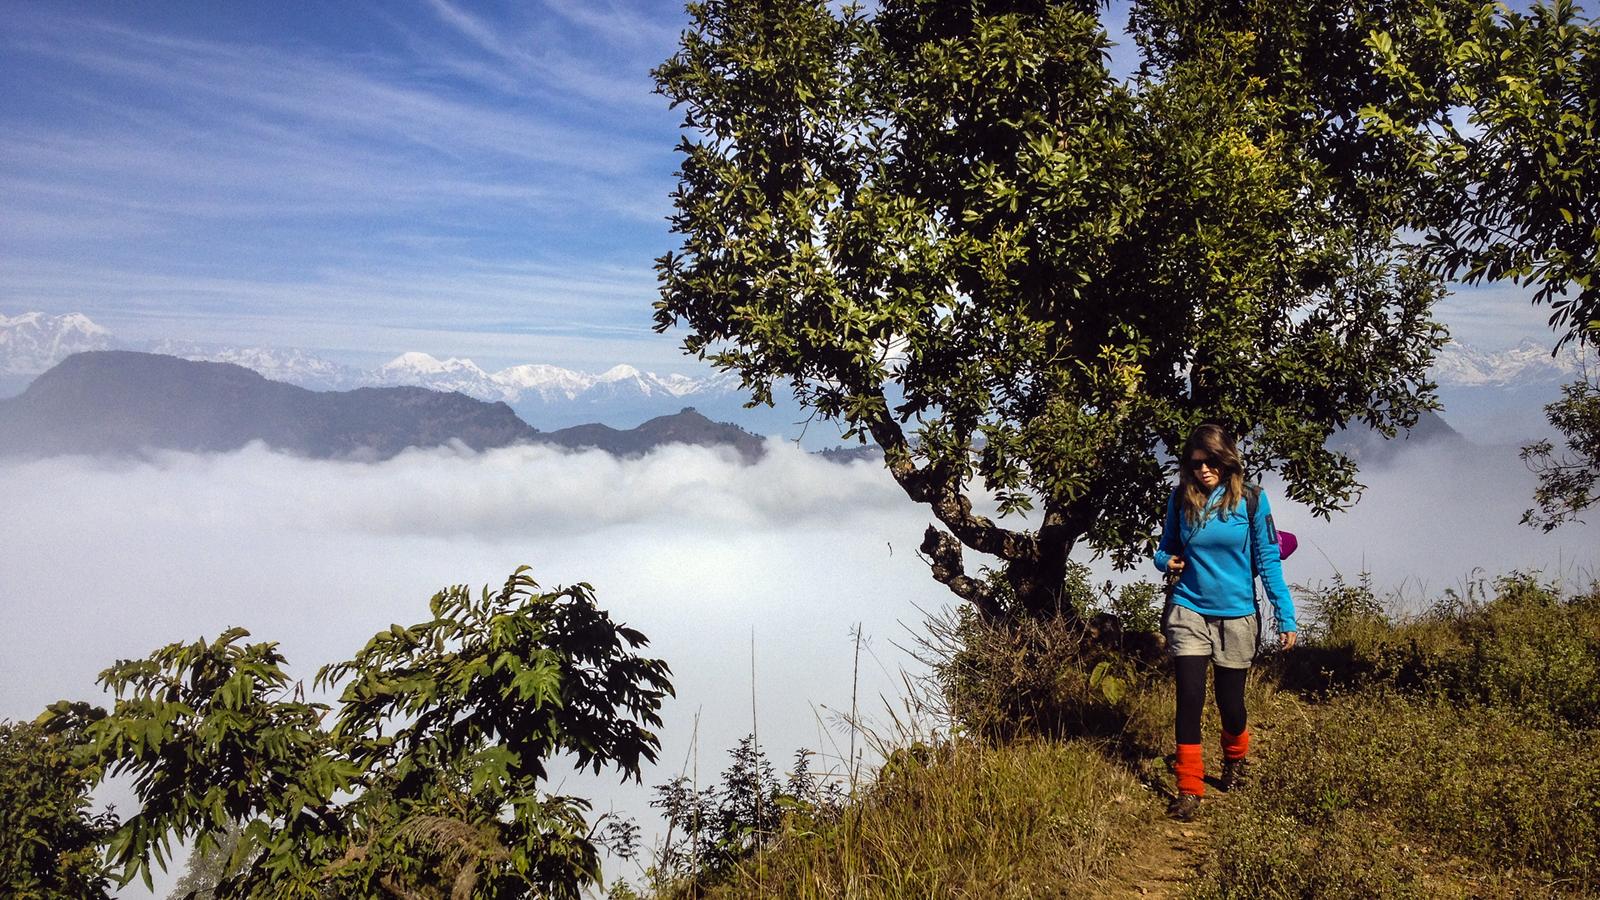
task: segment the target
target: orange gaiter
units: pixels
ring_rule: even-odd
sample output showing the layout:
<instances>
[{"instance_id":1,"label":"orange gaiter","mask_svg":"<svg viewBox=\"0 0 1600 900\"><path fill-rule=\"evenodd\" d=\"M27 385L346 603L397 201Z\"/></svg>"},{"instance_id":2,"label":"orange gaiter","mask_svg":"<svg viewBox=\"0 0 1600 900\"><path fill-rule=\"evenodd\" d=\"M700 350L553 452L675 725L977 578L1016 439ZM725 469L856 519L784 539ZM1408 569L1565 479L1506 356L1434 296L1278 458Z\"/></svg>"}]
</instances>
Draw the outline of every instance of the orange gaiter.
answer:
<instances>
[{"instance_id":1,"label":"orange gaiter","mask_svg":"<svg viewBox=\"0 0 1600 900\"><path fill-rule=\"evenodd\" d=\"M1222 731L1222 749L1224 758L1228 760L1238 760L1243 759L1248 755L1249 747L1249 732L1246 728L1242 733L1235 735L1229 733L1225 730Z\"/></svg>"},{"instance_id":2,"label":"orange gaiter","mask_svg":"<svg viewBox=\"0 0 1600 900\"><path fill-rule=\"evenodd\" d=\"M1178 789L1181 793L1203 795L1205 790L1204 781L1204 769L1202 744L1177 744L1175 769Z\"/></svg>"}]
</instances>

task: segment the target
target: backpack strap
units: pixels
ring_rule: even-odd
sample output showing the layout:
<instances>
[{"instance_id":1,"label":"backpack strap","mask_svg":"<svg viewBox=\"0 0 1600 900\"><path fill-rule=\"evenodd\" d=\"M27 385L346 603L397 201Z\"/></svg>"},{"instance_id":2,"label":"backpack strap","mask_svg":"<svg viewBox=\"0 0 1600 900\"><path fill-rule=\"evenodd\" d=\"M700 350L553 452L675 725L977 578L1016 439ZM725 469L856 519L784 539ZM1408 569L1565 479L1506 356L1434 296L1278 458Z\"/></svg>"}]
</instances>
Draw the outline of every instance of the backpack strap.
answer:
<instances>
[{"instance_id":1,"label":"backpack strap","mask_svg":"<svg viewBox=\"0 0 1600 900\"><path fill-rule=\"evenodd\" d=\"M1260 504L1260 499L1263 489L1259 484L1247 483L1244 490L1249 524L1249 536L1252 572L1253 577L1259 576L1260 572L1256 554L1255 522ZM1272 515L1268 515L1265 522L1268 541L1272 546L1279 546L1279 538Z\"/></svg>"},{"instance_id":2,"label":"backpack strap","mask_svg":"<svg viewBox=\"0 0 1600 900\"><path fill-rule=\"evenodd\" d=\"M1185 522L1184 514L1181 505L1178 488L1174 487L1168 503L1177 511L1176 531L1179 547L1178 556L1187 560L1187 541L1183 530Z\"/></svg>"},{"instance_id":3,"label":"backpack strap","mask_svg":"<svg viewBox=\"0 0 1600 900\"><path fill-rule=\"evenodd\" d=\"M1260 503L1260 497L1262 489L1258 484L1247 483L1244 489L1248 521L1248 543L1253 580L1260 575L1255 530L1255 522Z\"/></svg>"},{"instance_id":4,"label":"backpack strap","mask_svg":"<svg viewBox=\"0 0 1600 900\"><path fill-rule=\"evenodd\" d=\"M1169 570L1163 573L1163 593L1164 601L1160 620L1161 632L1164 636L1175 603L1174 599L1178 576ZM1187 542L1183 534L1184 518L1180 507L1178 490L1175 486L1169 498L1169 508L1177 513L1174 525L1176 532L1179 553L1177 555L1181 558L1187 558ZM1164 531L1162 543L1166 542L1167 536Z\"/></svg>"}]
</instances>

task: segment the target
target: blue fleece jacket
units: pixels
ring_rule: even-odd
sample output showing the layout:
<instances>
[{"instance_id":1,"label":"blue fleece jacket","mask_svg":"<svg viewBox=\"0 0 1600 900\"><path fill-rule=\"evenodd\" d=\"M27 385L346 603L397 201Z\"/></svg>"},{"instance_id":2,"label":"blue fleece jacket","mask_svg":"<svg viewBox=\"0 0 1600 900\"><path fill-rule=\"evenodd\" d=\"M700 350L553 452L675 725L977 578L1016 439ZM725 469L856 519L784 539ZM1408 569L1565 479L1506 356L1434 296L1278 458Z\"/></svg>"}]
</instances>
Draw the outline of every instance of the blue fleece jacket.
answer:
<instances>
[{"instance_id":1,"label":"blue fleece jacket","mask_svg":"<svg viewBox=\"0 0 1600 900\"><path fill-rule=\"evenodd\" d=\"M1248 502L1242 497L1235 509L1226 512L1218 508L1225 489L1220 484L1210 495L1205 516L1197 526L1186 522L1178 505L1176 493L1169 497L1162 537L1154 558L1155 567L1164 572L1173 556L1183 557L1187 563L1173 595L1174 602L1204 615L1229 618L1246 616L1256 612L1254 581L1250 559ZM1283 576L1268 500L1262 491L1255 519L1257 562L1255 570L1259 572L1277 622L1276 632L1297 631L1294 605Z\"/></svg>"}]
</instances>

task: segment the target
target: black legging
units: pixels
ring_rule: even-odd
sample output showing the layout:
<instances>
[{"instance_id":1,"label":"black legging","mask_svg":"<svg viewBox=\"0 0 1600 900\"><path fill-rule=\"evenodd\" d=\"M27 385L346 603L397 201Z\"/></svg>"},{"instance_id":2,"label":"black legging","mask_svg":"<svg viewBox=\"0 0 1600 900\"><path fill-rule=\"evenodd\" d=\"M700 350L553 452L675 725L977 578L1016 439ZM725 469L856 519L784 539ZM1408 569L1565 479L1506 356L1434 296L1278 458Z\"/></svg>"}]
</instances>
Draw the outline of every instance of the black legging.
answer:
<instances>
[{"instance_id":1,"label":"black legging","mask_svg":"<svg viewBox=\"0 0 1600 900\"><path fill-rule=\"evenodd\" d=\"M1176 744L1198 744L1202 742L1201 718L1205 697L1206 670L1211 658L1203 655L1178 656L1174 660L1177 691ZM1247 725L1244 689L1248 668L1233 668L1216 666L1214 672L1215 695L1224 730L1235 735L1243 733Z\"/></svg>"}]
</instances>

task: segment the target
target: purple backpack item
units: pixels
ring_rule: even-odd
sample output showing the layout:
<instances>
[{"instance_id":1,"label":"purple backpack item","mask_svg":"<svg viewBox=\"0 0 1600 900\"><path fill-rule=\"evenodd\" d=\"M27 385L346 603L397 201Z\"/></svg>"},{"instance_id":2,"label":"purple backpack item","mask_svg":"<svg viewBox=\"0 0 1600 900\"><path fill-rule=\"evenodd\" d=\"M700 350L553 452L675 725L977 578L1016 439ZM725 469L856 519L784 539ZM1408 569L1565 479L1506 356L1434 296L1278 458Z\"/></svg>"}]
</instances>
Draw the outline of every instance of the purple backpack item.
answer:
<instances>
[{"instance_id":1,"label":"purple backpack item","mask_svg":"<svg viewBox=\"0 0 1600 900\"><path fill-rule=\"evenodd\" d=\"M1280 560L1286 560L1297 549L1298 541L1294 534L1277 529L1270 514L1265 523L1270 542L1278 546ZM1261 486L1247 483L1245 492L1252 557L1252 569L1255 569L1254 562L1255 519L1258 510L1261 493ZM1257 576L1258 572L1252 571L1252 577Z\"/></svg>"}]
</instances>

